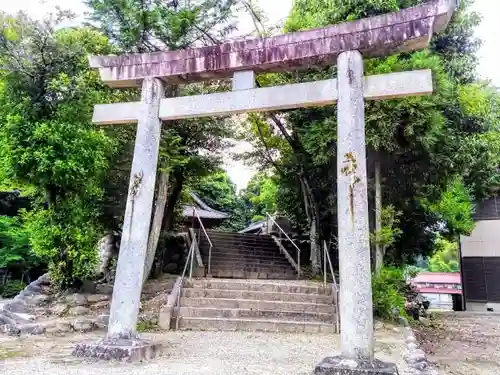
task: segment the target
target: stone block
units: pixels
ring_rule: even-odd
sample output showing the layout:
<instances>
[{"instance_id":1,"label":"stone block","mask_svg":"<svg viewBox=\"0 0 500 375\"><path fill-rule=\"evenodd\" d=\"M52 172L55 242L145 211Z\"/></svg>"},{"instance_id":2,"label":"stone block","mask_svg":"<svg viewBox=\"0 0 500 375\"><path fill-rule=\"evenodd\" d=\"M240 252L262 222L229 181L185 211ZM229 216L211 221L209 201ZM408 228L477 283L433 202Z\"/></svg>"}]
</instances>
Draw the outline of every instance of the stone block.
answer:
<instances>
[{"instance_id":1,"label":"stone block","mask_svg":"<svg viewBox=\"0 0 500 375\"><path fill-rule=\"evenodd\" d=\"M87 296L87 299L88 303L92 303L92 304L100 302L109 301L109 295L105 294L94 294Z\"/></svg>"},{"instance_id":2,"label":"stone block","mask_svg":"<svg viewBox=\"0 0 500 375\"><path fill-rule=\"evenodd\" d=\"M29 305L42 306L46 305L50 302L51 298L47 295L42 294L38 294L31 297L27 297L25 298L25 302Z\"/></svg>"},{"instance_id":3,"label":"stone block","mask_svg":"<svg viewBox=\"0 0 500 375\"><path fill-rule=\"evenodd\" d=\"M77 319L71 323L71 326L75 331L80 332L86 332L91 331L94 327L93 321L89 319Z\"/></svg>"},{"instance_id":4,"label":"stone block","mask_svg":"<svg viewBox=\"0 0 500 375\"><path fill-rule=\"evenodd\" d=\"M89 280L84 280L81 287L81 292L85 293L92 294L96 293L97 287L97 283L93 281Z\"/></svg>"},{"instance_id":5,"label":"stone block","mask_svg":"<svg viewBox=\"0 0 500 375\"><path fill-rule=\"evenodd\" d=\"M333 357L327 357L317 365L314 371L314 375L398 375L399 373L395 364L383 362L377 359L370 361L349 359L341 356L335 356Z\"/></svg>"},{"instance_id":6,"label":"stone block","mask_svg":"<svg viewBox=\"0 0 500 375\"><path fill-rule=\"evenodd\" d=\"M97 293L100 294L104 294L111 295L113 291L113 285L109 284L99 284L101 285L97 285L96 290Z\"/></svg>"},{"instance_id":7,"label":"stone block","mask_svg":"<svg viewBox=\"0 0 500 375\"><path fill-rule=\"evenodd\" d=\"M69 309L68 313L70 314L68 315L76 316L85 315L90 313L90 309L82 306L77 306Z\"/></svg>"},{"instance_id":8,"label":"stone block","mask_svg":"<svg viewBox=\"0 0 500 375\"><path fill-rule=\"evenodd\" d=\"M73 350L72 354L77 357L91 358L101 360L113 360L123 362L133 362L153 359L161 353L162 349L162 345L161 344L138 339L139 340L107 340L97 343L85 343L77 344Z\"/></svg>"},{"instance_id":9,"label":"stone block","mask_svg":"<svg viewBox=\"0 0 500 375\"><path fill-rule=\"evenodd\" d=\"M66 295L65 302L70 306L82 306L87 304L87 297L81 294L75 293L67 296Z\"/></svg>"}]
</instances>

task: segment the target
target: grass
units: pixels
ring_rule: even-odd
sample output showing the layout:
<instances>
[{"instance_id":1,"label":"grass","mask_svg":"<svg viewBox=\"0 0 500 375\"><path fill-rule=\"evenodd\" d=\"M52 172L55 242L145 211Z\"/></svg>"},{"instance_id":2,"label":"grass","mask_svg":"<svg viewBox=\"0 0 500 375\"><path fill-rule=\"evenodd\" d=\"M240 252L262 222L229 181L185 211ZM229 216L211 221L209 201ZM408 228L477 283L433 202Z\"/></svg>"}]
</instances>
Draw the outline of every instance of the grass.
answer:
<instances>
[{"instance_id":1,"label":"grass","mask_svg":"<svg viewBox=\"0 0 500 375\"><path fill-rule=\"evenodd\" d=\"M137 329L136 327L137 332L146 332L153 331L159 329L158 323L150 320L142 320L144 321L139 321L137 324Z\"/></svg>"},{"instance_id":2,"label":"grass","mask_svg":"<svg viewBox=\"0 0 500 375\"><path fill-rule=\"evenodd\" d=\"M0 360L4 360L8 359L24 357L26 356L26 353L20 350L16 349L10 349L0 348Z\"/></svg>"}]
</instances>

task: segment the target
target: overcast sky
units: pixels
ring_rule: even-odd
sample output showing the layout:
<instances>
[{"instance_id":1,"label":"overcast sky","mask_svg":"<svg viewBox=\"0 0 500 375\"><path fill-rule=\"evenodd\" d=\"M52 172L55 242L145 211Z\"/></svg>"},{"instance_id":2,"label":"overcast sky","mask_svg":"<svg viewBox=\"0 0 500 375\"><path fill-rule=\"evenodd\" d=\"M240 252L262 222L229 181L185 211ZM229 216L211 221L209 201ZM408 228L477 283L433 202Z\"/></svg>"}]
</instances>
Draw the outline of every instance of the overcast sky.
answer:
<instances>
[{"instance_id":1,"label":"overcast sky","mask_svg":"<svg viewBox=\"0 0 500 375\"><path fill-rule=\"evenodd\" d=\"M500 88L500 69L498 68L495 56L498 51L498 39L500 36L500 0L477 0L473 8L483 15L483 21L476 31L478 36L483 40L483 45L479 53L480 61L480 74L484 77L492 80L494 85ZM52 11L57 5L65 9L70 9L77 14L81 15L86 10L81 0L0 0L0 10L12 13L22 10L26 11L30 15L35 18L41 18L45 14ZM269 18L271 23L274 23L285 18L287 16L292 5L292 0L260 0L261 6ZM252 174L252 169L235 162L230 163L228 162L226 167L233 181L237 184L239 188L245 187ZM250 31L252 27L249 18L240 19L239 28L241 33L245 33Z\"/></svg>"}]
</instances>

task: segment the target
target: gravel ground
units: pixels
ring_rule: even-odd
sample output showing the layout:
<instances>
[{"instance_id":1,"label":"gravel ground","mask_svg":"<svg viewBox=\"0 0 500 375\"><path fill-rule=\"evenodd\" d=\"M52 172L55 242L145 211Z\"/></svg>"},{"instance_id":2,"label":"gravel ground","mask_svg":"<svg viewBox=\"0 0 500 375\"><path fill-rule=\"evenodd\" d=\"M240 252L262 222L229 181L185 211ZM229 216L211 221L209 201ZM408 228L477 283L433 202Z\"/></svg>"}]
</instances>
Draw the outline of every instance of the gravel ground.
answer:
<instances>
[{"instance_id":1,"label":"gravel ground","mask_svg":"<svg viewBox=\"0 0 500 375\"><path fill-rule=\"evenodd\" d=\"M434 313L433 326L420 329L417 335L422 347L428 355L428 359L436 364L446 375L500 375L500 314L491 314L468 312Z\"/></svg>"},{"instance_id":2,"label":"gravel ground","mask_svg":"<svg viewBox=\"0 0 500 375\"><path fill-rule=\"evenodd\" d=\"M36 336L21 338L0 337L0 367L9 375L31 374L70 375L117 374L138 375L194 375L201 374L220 375L245 374L274 375L310 375L317 363L326 356L331 355L338 350L339 335L280 334L252 332L226 332L174 331L160 334L144 334L145 337L163 342L165 346L164 354L155 360L147 363L125 364L101 362L97 363L85 362L70 355L74 343L86 340L98 340L103 336L103 332L63 337L44 337ZM410 374L402 356L404 348L404 337L402 332L389 327L378 330L376 334L376 358L397 363L401 375Z\"/></svg>"}]
</instances>

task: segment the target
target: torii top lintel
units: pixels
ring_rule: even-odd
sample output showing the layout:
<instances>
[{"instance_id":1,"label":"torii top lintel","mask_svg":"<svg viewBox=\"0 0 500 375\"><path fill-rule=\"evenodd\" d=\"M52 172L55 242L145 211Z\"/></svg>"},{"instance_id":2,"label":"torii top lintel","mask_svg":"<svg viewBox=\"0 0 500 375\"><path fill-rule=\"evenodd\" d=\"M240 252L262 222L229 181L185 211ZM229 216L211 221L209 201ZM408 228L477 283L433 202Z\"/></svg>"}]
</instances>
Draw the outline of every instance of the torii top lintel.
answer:
<instances>
[{"instance_id":1,"label":"torii top lintel","mask_svg":"<svg viewBox=\"0 0 500 375\"><path fill-rule=\"evenodd\" d=\"M250 70L257 72L273 72L334 64L339 53L350 50L358 50L366 57L382 56L405 51L421 50L427 46L432 35L445 29L456 6L457 0L433 0L417 7L408 8L401 11L317 29L285 34L273 37L252 39L225 43L213 46L174 51L152 53L89 57L90 66L99 70L102 81L111 87L137 87L145 77L159 77L168 82L179 83L230 77L235 71Z\"/></svg>"}]
</instances>

